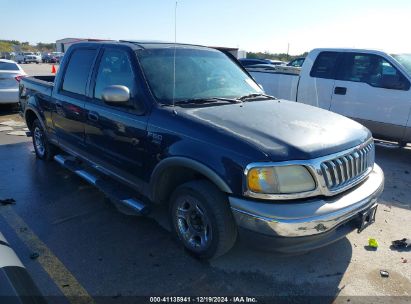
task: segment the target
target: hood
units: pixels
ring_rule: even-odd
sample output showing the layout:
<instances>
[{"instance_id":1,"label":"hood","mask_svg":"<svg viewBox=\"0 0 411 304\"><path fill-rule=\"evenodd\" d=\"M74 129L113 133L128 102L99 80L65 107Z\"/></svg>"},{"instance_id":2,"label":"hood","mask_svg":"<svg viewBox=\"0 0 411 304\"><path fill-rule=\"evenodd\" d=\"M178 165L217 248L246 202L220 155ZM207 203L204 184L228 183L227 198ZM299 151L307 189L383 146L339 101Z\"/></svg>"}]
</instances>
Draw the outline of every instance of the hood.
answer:
<instances>
[{"instance_id":1,"label":"hood","mask_svg":"<svg viewBox=\"0 0 411 304\"><path fill-rule=\"evenodd\" d=\"M264 153L273 161L309 159L336 153L351 148L364 142L371 137L370 131L360 124L343 116L315 107L299 103L281 100L264 100L225 105L190 108L183 108L179 111L195 120L223 131L238 139L253 145Z\"/></svg>"}]
</instances>

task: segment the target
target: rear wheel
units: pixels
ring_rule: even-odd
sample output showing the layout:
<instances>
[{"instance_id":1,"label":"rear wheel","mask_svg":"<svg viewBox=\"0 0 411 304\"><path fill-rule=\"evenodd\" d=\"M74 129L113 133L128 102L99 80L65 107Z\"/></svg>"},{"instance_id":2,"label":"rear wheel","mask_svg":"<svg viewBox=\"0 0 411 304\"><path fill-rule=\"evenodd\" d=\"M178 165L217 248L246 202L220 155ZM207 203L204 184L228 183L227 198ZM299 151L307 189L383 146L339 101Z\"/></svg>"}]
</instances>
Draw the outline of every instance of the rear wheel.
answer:
<instances>
[{"instance_id":1,"label":"rear wheel","mask_svg":"<svg viewBox=\"0 0 411 304\"><path fill-rule=\"evenodd\" d=\"M231 249L236 240L237 234L237 229L226 195L211 183L203 180L186 183L178 187L174 192L171 199L170 213L174 231L179 239L188 251L198 258L209 259L221 256Z\"/></svg>"},{"instance_id":2,"label":"rear wheel","mask_svg":"<svg viewBox=\"0 0 411 304\"><path fill-rule=\"evenodd\" d=\"M40 159L45 160L52 160L55 153L55 148L53 145L49 143L45 132L39 120L37 118L33 123L32 132L32 136L33 144L36 156Z\"/></svg>"}]
</instances>

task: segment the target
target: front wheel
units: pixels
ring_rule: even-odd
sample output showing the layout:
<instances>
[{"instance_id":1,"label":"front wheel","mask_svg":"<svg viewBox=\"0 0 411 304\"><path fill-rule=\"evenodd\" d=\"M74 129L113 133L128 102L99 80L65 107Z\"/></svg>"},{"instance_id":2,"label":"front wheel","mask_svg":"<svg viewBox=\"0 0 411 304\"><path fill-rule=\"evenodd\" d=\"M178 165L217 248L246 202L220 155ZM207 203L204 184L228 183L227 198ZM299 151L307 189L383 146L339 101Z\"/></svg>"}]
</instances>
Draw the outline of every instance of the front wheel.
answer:
<instances>
[{"instance_id":1,"label":"front wheel","mask_svg":"<svg viewBox=\"0 0 411 304\"><path fill-rule=\"evenodd\" d=\"M37 118L33 123L32 132L32 136L33 144L36 156L40 159L45 160L52 160L55 153L55 148L48 142L47 137L43 128L39 120Z\"/></svg>"},{"instance_id":2,"label":"front wheel","mask_svg":"<svg viewBox=\"0 0 411 304\"><path fill-rule=\"evenodd\" d=\"M237 229L226 195L210 182L204 180L188 182L178 187L174 192L171 199L170 212L172 225L177 236L187 250L195 256L199 258L208 259L215 258L224 254L230 250L236 241L237 233Z\"/></svg>"}]
</instances>

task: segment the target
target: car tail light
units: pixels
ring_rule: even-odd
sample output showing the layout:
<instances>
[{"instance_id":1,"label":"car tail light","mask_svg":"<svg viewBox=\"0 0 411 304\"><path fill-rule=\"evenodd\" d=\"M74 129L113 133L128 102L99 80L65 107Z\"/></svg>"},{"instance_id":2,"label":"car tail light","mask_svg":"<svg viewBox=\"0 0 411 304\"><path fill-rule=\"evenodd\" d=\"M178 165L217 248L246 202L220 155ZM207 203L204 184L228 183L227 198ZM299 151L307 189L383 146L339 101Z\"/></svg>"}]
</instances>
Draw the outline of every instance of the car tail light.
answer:
<instances>
[{"instance_id":1,"label":"car tail light","mask_svg":"<svg viewBox=\"0 0 411 304\"><path fill-rule=\"evenodd\" d=\"M24 75L17 75L19 76L15 76L16 81L19 82L20 82L20 80L24 77L26 76Z\"/></svg>"}]
</instances>

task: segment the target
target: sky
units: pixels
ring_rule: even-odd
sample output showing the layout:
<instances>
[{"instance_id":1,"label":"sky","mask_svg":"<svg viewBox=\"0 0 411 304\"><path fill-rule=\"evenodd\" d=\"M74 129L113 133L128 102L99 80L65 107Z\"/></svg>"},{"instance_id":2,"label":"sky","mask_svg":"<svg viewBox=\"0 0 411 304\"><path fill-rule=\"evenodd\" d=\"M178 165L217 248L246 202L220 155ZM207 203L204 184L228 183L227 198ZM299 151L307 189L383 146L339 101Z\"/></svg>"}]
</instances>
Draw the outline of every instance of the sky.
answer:
<instances>
[{"instance_id":1,"label":"sky","mask_svg":"<svg viewBox=\"0 0 411 304\"><path fill-rule=\"evenodd\" d=\"M177 42L190 43L213 46L237 47L247 51L286 53L288 48L290 54L297 55L314 48L321 47L376 48L392 53L411 52L411 42L409 30L411 29L411 0L405 0L285 0L236 0L177 0ZM175 0L35 0L0 0L1 17L0 22L0 39L27 41L33 44L40 42L54 42L58 39L70 37L77 38L88 38L174 41L174 25Z\"/></svg>"}]
</instances>

